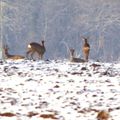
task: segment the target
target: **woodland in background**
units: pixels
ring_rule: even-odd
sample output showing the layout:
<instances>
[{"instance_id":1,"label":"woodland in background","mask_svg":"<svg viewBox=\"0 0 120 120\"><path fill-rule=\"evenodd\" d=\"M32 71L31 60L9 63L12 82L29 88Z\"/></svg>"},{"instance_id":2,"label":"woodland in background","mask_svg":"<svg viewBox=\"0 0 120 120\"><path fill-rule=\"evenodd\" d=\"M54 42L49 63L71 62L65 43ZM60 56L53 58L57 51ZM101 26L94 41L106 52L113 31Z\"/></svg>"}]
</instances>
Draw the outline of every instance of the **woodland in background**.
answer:
<instances>
[{"instance_id":1,"label":"woodland in background","mask_svg":"<svg viewBox=\"0 0 120 120\"><path fill-rule=\"evenodd\" d=\"M90 55L90 59L104 61L113 61L120 60L120 51L119 53L120 47L120 0L1 0L0 18L1 32L0 37L3 42L8 45L10 49L10 53L17 54L25 55L27 48L27 44L33 41L35 42L39 42L44 39L46 48L45 59L49 59L68 58L69 54L68 53L67 47L71 48L75 48L78 56L83 57L82 53L82 49L83 41L81 36L89 37L89 41L91 48Z\"/></svg>"}]
</instances>

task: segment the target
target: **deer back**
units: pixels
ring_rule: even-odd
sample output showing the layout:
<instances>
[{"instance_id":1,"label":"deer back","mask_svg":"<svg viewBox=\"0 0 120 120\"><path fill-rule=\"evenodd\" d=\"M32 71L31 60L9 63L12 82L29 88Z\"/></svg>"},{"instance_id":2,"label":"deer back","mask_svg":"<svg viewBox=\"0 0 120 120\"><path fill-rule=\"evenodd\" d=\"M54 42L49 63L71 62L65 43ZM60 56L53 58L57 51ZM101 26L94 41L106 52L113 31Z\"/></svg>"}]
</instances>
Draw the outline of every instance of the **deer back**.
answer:
<instances>
[{"instance_id":1,"label":"deer back","mask_svg":"<svg viewBox=\"0 0 120 120\"><path fill-rule=\"evenodd\" d=\"M8 47L4 47L4 53L6 58L9 59L14 59L12 60L20 59L24 59L26 57L19 55L11 55L8 51L9 48Z\"/></svg>"},{"instance_id":2,"label":"deer back","mask_svg":"<svg viewBox=\"0 0 120 120\"><path fill-rule=\"evenodd\" d=\"M75 50L74 49L70 49L70 61L73 62L81 63L85 62L85 60L80 58L75 57Z\"/></svg>"},{"instance_id":3,"label":"deer back","mask_svg":"<svg viewBox=\"0 0 120 120\"><path fill-rule=\"evenodd\" d=\"M40 54L45 51L44 45L43 47L41 44L40 44L33 42L29 44L29 48L31 51L38 52Z\"/></svg>"}]
</instances>

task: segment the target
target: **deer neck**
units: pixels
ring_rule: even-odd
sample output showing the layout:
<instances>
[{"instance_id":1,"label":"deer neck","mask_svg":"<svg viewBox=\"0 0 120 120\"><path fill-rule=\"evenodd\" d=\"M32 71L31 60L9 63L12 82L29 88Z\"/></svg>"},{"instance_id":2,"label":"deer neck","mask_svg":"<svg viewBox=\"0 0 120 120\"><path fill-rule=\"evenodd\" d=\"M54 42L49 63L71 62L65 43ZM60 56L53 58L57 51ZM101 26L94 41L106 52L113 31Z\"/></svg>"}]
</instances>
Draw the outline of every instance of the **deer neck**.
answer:
<instances>
[{"instance_id":1,"label":"deer neck","mask_svg":"<svg viewBox=\"0 0 120 120\"><path fill-rule=\"evenodd\" d=\"M42 43L42 47L44 47L44 43Z\"/></svg>"},{"instance_id":2,"label":"deer neck","mask_svg":"<svg viewBox=\"0 0 120 120\"><path fill-rule=\"evenodd\" d=\"M88 45L87 39L84 40L86 45L87 43Z\"/></svg>"},{"instance_id":3,"label":"deer neck","mask_svg":"<svg viewBox=\"0 0 120 120\"><path fill-rule=\"evenodd\" d=\"M8 58L13 56L9 54L8 51L5 51L6 58L7 56Z\"/></svg>"}]
</instances>

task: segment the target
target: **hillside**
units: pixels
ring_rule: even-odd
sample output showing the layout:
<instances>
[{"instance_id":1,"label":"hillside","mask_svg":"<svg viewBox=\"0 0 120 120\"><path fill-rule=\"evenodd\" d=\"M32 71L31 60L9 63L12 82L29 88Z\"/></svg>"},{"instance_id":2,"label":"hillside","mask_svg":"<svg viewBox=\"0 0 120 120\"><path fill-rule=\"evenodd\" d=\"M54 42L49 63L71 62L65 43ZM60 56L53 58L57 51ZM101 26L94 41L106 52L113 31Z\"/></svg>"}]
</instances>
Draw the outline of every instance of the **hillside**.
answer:
<instances>
[{"instance_id":1,"label":"hillside","mask_svg":"<svg viewBox=\"0 0 120 120\"><path fill-rule=\"evenodd\" d=\"M0 120L97 120L96 117L100 110L104 110L109 111L110 116L110 120L119 120L120 116L120 99L119 101L120 95L120 63L116 62L117 63L103 63L91 61L87 63L72 63L67 60L53 60L41 61L19 60L15 61L11 60L7 60L6 62L0 62L0 116Z\"/></svg>"}]
</instances>

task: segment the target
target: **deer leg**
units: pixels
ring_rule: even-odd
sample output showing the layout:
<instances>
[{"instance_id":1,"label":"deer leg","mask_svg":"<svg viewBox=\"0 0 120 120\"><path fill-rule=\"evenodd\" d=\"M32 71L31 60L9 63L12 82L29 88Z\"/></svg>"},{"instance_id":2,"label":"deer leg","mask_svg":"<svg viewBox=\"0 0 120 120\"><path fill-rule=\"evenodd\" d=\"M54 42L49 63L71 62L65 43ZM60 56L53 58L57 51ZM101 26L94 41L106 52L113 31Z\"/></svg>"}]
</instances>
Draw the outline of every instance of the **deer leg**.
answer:
<instances>
[{"instance_id":1,"label":"deer leg","mask_svg":"<svg viewBox=\"0 0 120 120\"><path fill-rule=\"evenodd\" d=\"M27 51L26 54L26 58L29 59L29 55L31 51Z\"/></svg>"},{"instance_id":2,"label":"deer leg","mask_svg":"<svg viewBox=\"0 0 120 120\"><path fill-rule=\"evenodd\" d=\"M41 60L42 59L42 55L39 54L39 59Z\"/></svg>"},{"instance_id":3,"label":"deer leg","mask_svg":"<svg viewBox=\"0 0 120 120\"><path fill-rule=\"evenodd\" d=\"M89 50L87 54L86 52L85 58L88 63L89 54Z\"/></svg>"},{"instance_id":4,"label":"deer leg","mask_svg":"<svg viewBox=\"0 0 120 120\"><path fill-rule=\"evenodd\" d=\"M88 56L87 54L85 60L86 58L86 62L88 62Z\"/></svg>"},{"instance_id":5,"label":"deer leg","mask_svg":"<svg viewBox=\"0 0 120 120\"><path fill-rule=\"evenodd\" d=\"M38 53L39 59L42 59L42 55Z\"/></svg>"},{"instance_id":6,"label":"deer leg","mask_svg":"<svg viewBox=\"0 0 120 120\"><path fill-rule=\"evenodd\" d=\"M31 53L31 59L34 60L33 55L34 55L34 51L32 52Z\"/></svg>"}]
</instances>

